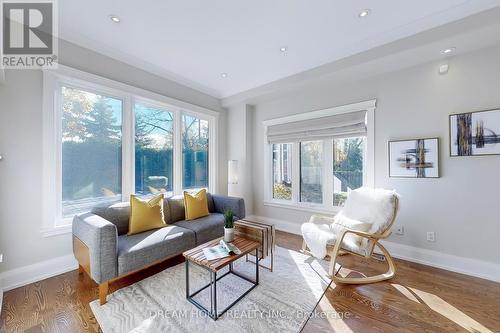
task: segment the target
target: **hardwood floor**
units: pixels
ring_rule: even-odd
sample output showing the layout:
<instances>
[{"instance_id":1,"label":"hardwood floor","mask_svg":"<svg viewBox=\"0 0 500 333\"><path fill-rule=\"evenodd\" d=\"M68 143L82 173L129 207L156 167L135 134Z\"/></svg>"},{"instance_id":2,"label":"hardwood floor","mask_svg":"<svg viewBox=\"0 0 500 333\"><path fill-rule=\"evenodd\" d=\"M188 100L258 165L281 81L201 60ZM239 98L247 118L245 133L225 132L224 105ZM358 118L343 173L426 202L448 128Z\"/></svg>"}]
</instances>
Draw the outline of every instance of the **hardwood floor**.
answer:
<instances>
[{"instance_id":1,"label":"hardwood floor","mask_svg":"<svg viewBox=\"0 0 500 333\"><path fill-rule=\"evenodd\" d=\"M312 316L303 328L303 332L490 332L500 332L500 284L404 261L397 260L398 271L394 279L376 284L353 286L332 284L320 301ZM4 296L2 312L0 319L0 332L101 332L88 304L98 297L97 285L86 275L79 275L76 270L61 275L6 292ZM110 284L110 292L131 284L181 262L184 259L180 256L146 270ZM383 270L385 264L346 256L340 259L344 267L349 267L355 270L362 269L364 273L372 274ZM298 251L301 246L301 238L295 235L277 231L277 245ZM340 274L358 274L342 268Z\"/></svg>"}]
</instances>

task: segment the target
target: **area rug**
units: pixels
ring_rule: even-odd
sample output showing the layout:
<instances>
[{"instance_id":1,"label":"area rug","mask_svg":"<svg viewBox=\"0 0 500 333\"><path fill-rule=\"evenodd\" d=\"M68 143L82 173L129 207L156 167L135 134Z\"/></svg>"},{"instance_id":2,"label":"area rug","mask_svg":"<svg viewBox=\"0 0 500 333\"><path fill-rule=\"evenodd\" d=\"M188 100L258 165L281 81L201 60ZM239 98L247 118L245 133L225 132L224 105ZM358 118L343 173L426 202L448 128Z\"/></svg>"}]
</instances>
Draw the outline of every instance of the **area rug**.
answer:
<instances>
[{"instance_id":1,"label":"area rug","mask_svg":"<svg viewBox=\"0 0 500 333\"><path fill-rule=\"evenodd\" d=\"M216 321L210 318L185 299L185 265L181 264L167 269L155 275L108 295L108 302L100 307L98 300L91 302L90 306L101 328L104 333L141 332L280 332L299 332L313 311L317 303L331 282L327 274L328 263L294 251L278 247L275 251L274 272L260 268L260 284ZM222 309L249 288L249 283L232 275L228 275L217 282L217 308ZM190 290L193 292L209 282L209 275L207 271L190 263ZM242 258L234 264L234 270L253 279L255 272L255 265ZM196 296L196 300L208 308L210 303L208 288Z\"/></svg>"}]
</instances>

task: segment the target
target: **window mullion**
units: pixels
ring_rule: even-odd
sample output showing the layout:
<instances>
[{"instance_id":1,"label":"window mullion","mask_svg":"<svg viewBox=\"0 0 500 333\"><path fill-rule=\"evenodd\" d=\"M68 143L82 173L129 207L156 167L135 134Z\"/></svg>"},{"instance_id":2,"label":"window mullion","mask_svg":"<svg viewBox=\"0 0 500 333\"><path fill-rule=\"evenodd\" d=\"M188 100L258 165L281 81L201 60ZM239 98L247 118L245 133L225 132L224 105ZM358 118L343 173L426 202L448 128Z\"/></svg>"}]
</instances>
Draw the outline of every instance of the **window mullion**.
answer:
<instances>
[{"instance_id":1,"label":"window mullion","mask_svg":"<svg viewBox=\"0 0 500 333\"><path fill-rule=\"evenodd\" d=\"M63 184L62 183L62 122L63 108L62 85L57 81L56 86L57 92L55 98L55 112L54 116L55 136L55 156L56 172L55 191L56 195L55 218L55 226L63 224L62 203L63 196L62 191Z\"/></svg>"},{"instance_id":2,"label":"window mullion","mask_svg":"<svg viewBox=\"0 0 500 333\"><path fill-rule=\"evenodd\" d=\"M364 179L363 186L374 187L375 185L375 131L375 110L376 109L372 108L367 111L366 119L367 127L367 131L365 145L364 165L363 169L364 175Z\"/></svg>"},{"instance_id":3,"label":"window mullion","mask_svg":"<svg viewBox=\"0 0 500 333\"><path fill-rule=\"evenodd\" d=\"M209 178L208 185L209 191L216 195L219 191L217 181L217 174L216 165L218 154L217 145L218 139L217 141L218 127L218 121L213 119L209 119L209 131L208 138L209 142L208 151L208 173L209 171L208 178Z\"/></svg>"},{"instance_id":4,"label":"window mullion","mask_svg":"<svg viewBox=\"0 0 500 333\"><path fill-rule=\"evenodd\" d=\"M174 173L173 191L174 195L178 195L182 194L182 158L182 111L178 109L174 111L174 148L173 152L174 168L173 175Z\"/></svg>"},{"instance_id":5,"label":"window mullion","mask_svg":"<svg viewBox=\"0 0 500 333\"><path fill-rule=\"evenodd\" d=\"M323 205L327 208L331 208L333 205L333 139L323 140L323 170L322 168L323 176L323 196L324 200L323 201Z\"/></svg>"},{"instance_id":6,"label":"window mullion","mask_svg":"<svg viewBox=\"0 0 500 333\"><path fill-rule=\"evenodd\" d=\"M292 203L296 203L300 202L300 143L295 141L292 145Z\"/></svg>"},{"instance_id":7,"label":"window mullion","mask_svg":"<svg viewBox=\"0 0 500 333\"><path fill-rule=\"evenodd\" d=\"M127 96L123 98L122 123L122 201L127 201L131 194L135 193L134 189L135 179L134 169L135 157L134 123L134 117L133 102L131 96Z\"/></svg>"}]
</instances>

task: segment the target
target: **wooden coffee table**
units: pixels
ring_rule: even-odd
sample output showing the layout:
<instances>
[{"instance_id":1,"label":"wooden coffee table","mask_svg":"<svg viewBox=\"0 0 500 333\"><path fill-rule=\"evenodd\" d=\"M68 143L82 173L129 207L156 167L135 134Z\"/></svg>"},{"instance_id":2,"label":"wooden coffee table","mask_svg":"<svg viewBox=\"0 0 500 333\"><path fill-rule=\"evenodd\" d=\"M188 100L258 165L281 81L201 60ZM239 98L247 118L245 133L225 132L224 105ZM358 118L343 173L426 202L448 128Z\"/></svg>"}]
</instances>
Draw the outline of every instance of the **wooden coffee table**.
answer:
<instances>
[{"instance_id":1,"label":"wooden coffee table","mask_svg":"<svg viewBox=\"0 0 500 333\"><path fill-rule=\"evenodd\" d=\"M257 286L259 282L259 262L258 249L260 245L258 242L238 236L231 243L240 249L241 254L237 255L232 255L224 258L208 261L203 252L204 248L212 247L218 245L222 237L206 243L182 253L186 260L185 264L186 270L186 299L213 319L216 320L230 308ZM217 308L217 281L229 274L234 275L251 283L251 287L223 310L219 312ZM191 294L189 288L189 264L190 262L207 270L210 274L210 283L204 286L200 289ZM238 273L233 270L233 263L237 260L253 252L255 250L256 257L255 268L255 281ZM209 310L192 298L202 291L210 287L210 310ZM217 277L217 273L228 265L229 271Z\"/></svg>"}]
</instances>

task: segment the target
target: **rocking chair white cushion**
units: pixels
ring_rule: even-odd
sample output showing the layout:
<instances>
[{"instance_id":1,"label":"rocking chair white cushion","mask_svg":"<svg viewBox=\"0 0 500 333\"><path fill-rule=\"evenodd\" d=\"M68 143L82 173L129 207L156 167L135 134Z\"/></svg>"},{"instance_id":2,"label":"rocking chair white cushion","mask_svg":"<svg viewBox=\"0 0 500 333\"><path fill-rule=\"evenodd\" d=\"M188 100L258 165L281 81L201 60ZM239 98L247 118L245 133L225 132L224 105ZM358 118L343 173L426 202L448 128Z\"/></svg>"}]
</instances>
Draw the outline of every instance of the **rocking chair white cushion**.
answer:
<instances>
[{"instance_id":1,"label":"rocking chair white cushion","mask_svg":"<svg viewBox=\"0 0 500 333\"><path fill-rule=\"evenodd\" d=\"M377 189L365 188L363 187L350 192L348 197L342 210L342 214L352 219L364 222L370 224L371 227L368 231L369 233L376 234L382 233L388 228L390 223L393 221L396 211L395 209L397 197L397 193L392 190Z\"/></svg>"},{"instance_id":2,"label":"rocking chair white cushion","mask_svg":"<svg viewBox=\"0 0 500 333\"><path fill-rule=\"evenodd\" d=\"M327 245L333 245L337 239L346 229L371 233L372 234L381 234L388 228L393 221L397 203L397 195L395 191L379 189L361 188L350 192L343 209L334 217L329 217L313 215L308 223L304 223L301 227L302 235L307 246L315 257L323 259L327 253ZM349 233L345 235L340 248L365 256L372 251L373 243L355 234Z\"/></svg>"}]
</instances>

